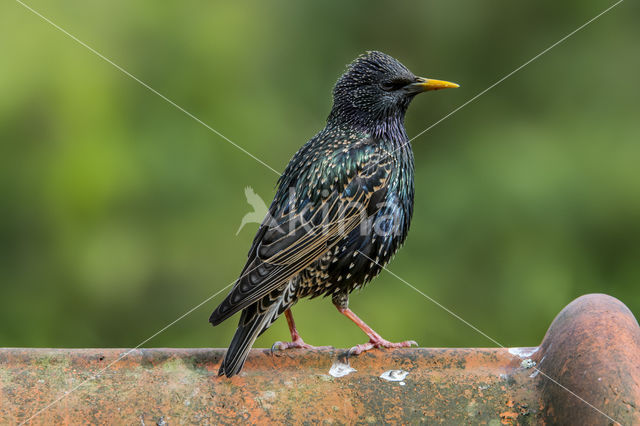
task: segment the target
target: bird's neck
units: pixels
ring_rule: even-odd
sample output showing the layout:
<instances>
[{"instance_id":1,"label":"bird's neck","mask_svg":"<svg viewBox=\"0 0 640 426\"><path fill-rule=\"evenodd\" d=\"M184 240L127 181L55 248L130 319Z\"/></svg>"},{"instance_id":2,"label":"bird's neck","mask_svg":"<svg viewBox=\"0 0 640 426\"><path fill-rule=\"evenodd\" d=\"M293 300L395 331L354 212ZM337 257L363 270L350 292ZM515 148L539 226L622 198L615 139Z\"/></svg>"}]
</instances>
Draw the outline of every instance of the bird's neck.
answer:
<instances>
[{"instance_id":1,"label":"bird's neck","mask_svg":"<svg viewBox=\"0 0 640 426\"><path fill-rule=\"evenodd\" d=\"M397 115L386 117L375 122L370 130L371 134L376 138L389 141L394 144L404 144L408 139L404 125L404 113Z\"/></svg>"},{"instance_id":2,"label":"bird's neck","mask_svg":"<svg viewBox=\"0 0 640 426\"><path fill-rule=\"evenodd\" d=\"M332 126L347 127L367 133L377 139L381 139L393 143L405 143L408 139L404 125L405 111L397 111L387 114L385 110L375 114L356 110L349 108L345 109L337 104L332 110L327 121L328 125Z\"/></svg>"}]
</instances>

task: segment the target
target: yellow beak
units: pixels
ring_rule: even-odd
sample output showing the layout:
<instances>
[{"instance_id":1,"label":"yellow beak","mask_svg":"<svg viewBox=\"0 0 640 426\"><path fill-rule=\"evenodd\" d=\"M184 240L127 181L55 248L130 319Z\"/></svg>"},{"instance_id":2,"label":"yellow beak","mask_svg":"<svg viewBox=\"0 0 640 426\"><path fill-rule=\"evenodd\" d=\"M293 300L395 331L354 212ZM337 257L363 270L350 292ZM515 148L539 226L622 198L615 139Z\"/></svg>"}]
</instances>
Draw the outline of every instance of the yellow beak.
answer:
<instances>
[{"instance_id":1,"label":"yellow beak","mask_svg":"<svg viewBox=\"0 0 640 426\"><path fill-rule=\"evenodd\" d=\"M426 91L443 89L448 88L456 88L460 87L458 84L451 82L440 80L424 78L420 77L418 82L409 85L418 92L422 92Z\"/></svg>"}]
</instances>

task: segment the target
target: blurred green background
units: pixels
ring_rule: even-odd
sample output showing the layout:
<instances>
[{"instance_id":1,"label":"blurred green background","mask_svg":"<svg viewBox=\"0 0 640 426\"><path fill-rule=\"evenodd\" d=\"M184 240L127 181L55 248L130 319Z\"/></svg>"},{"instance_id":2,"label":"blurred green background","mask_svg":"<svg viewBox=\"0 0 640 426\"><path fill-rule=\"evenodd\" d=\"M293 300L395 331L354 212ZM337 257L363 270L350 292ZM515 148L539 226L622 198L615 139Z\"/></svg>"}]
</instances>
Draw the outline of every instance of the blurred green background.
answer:
<instances>
[{"instance_id":1,"label":"blurred green background","mask_svg":"<svg viewBox=\"0 0 640 426\"><path fill-rule=\"evenodd\" d=\"M242 267L257 224L250 224L235 236L242 217L252 210L245 200L244 186L250 186L269 203L278 176L13 1L0 4L0 282L0 346L133 347L235 279ZM576 296L591 292L611 293L640 315L640 102L639 5L625 2L414 141L416 160L416 210L407 243L389 267L396 273L506 346L537 345L555 315ZM381 50L401 60L416 74L458 82L463 88L423 95L415 100L407 116L407 132L412 137L612 4L607 1L556 1L340 2L60 1L29 0L29 5L276 169L283 170L292 154L323 126L331 104L331 88L347 63L366 50ZM351 308L389 340L415 339L423 346L491 346L495 345L389 274L385 273L351 299ZM293 310L302 334L308 343L347 347L367 340L327 299L300 302ZM235 329L235 318L214 329L206 320L224 294L218 295L144 346L226 347ZM283 318L256 342L262 348L289 337Z\"/></svg>"}]
</instances>

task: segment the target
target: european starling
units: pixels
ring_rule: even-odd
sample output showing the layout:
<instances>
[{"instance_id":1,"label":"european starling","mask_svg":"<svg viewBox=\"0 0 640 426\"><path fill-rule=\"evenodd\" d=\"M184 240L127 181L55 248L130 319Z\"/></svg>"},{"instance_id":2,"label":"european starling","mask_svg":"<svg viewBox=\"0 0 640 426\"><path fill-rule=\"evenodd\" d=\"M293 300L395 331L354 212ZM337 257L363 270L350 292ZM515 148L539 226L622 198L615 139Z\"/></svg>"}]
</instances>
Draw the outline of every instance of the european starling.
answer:
<instances>
[{"instance_id":1,"label":"european starling","mask_svg":"<svg viewBox=\"0 0 640 426\"><path fill-rule=\"evenodd\" d=\"M394 343L386 341L347 308L350 291L362 287L378 274L403 243L408 232L413 210L414 186L413 180L414 164L413 155L404 126L405 111L416 94L431 90L458 87L456 83L417 77L398 61L384 53L373 51L360 56L350 64L333 89L333 105L325 127L295 154L278 181L276 195L253 241L242 273L225 299L211 315L210 322L215 326L242 309L238 327L219 370L219 375L233 376L240 371L255 340L284 312L293 338L291 342L274 344L280 348L313 348L301 339L296 329L290 309L299 299L305 297L330 296L338 310L358 325L369 336L369 342L351 348L351 354L357 354L375 347L410 347L413 341Z\"/></svg>"}]
</instances>

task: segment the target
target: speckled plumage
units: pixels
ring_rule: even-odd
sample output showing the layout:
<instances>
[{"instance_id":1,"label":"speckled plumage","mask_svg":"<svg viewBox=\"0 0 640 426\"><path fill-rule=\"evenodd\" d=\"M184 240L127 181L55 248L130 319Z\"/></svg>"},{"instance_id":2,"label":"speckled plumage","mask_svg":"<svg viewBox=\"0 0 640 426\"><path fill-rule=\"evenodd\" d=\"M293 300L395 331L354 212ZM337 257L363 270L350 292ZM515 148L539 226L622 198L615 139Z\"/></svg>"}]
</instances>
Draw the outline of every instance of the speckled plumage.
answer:
<instances>
[{"instance_id":1,"label":"speckled plumage","mask_svg":"<svg viewBox=\"0 0 640 426\"><path fill-rule=\"evenodd\" d=\"M376 276L404 242L411 222L414 193L413 173L414 165L413 155L404 127L404 116L411 99L422 90L414 89L421 80L393 58L380 52L369 52L355 60L337 82L333 92L334 102L326 127L304 145L293 157L278 182L278 189L267 216L257 232L241 275L227 297L211 315L210 322L215 326L242 309L238 328L220 369L220 374L231 376L239 372L254 341L284 312L304 297L331 296L338 309L347 309L349 292L363 286ZM295 330L291 316L292 337Z\"/></svg>"}]
</instances>

